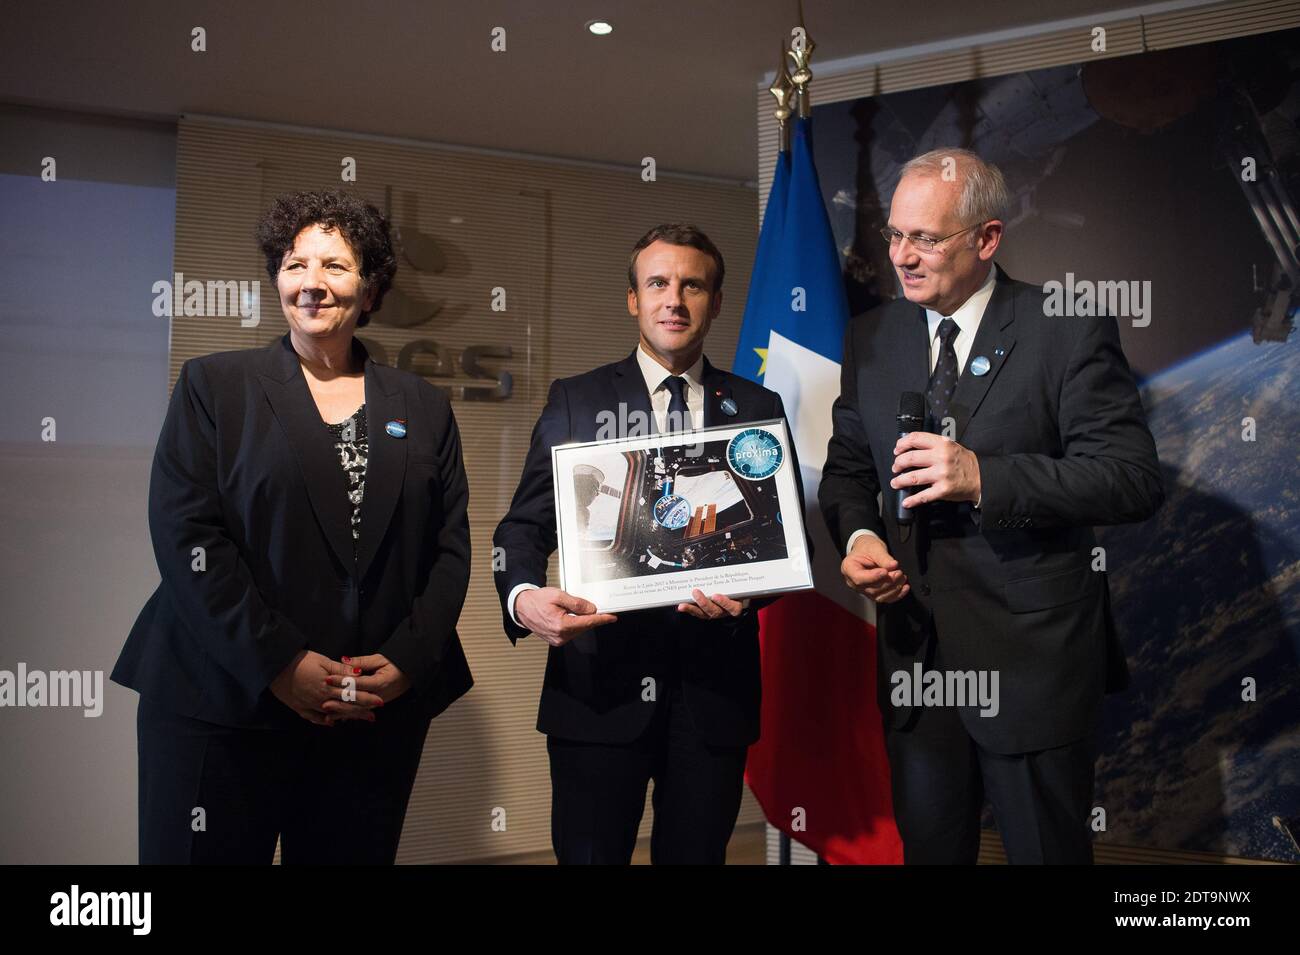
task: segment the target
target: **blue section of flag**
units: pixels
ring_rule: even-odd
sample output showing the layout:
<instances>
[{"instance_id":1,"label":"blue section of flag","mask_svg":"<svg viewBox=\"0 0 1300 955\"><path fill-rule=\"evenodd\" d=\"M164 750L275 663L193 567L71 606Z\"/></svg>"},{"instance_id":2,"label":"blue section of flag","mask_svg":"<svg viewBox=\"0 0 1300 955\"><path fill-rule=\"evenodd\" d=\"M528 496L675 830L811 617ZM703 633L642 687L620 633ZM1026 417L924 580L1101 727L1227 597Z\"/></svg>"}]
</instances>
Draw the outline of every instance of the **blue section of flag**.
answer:
<instances>
[{"instance_id":1,"label":"blue section of flag","mask_svg":"<svg viewBox=\"0 0 1300 955\"><path fill-rule=\"evenodd\" d=\"M790 153L782 150L779 154L759 236L736 354L732 366L733 373L760 383L759 370L763 361L756 349L766 349L769 339L768 324L753 315L757 304L772 298L763 287L776 275L773 267L783 229L790 174Z\"/></svg>"},{"instance_id":2,"label":"blue section of flag","mask_svg":"<svg viewBox=\"0 0 1300 955\"><path fill-rule=\"evenodd\" d=\"M760 236L733 372L757 381L761 358L753 349L767 347L771 330L837 363L842 359L843 338L849 315L838 252L823 201L813 158L811 120L794 118L790 154L780 156Z\"/></svg>"}]
</instances>

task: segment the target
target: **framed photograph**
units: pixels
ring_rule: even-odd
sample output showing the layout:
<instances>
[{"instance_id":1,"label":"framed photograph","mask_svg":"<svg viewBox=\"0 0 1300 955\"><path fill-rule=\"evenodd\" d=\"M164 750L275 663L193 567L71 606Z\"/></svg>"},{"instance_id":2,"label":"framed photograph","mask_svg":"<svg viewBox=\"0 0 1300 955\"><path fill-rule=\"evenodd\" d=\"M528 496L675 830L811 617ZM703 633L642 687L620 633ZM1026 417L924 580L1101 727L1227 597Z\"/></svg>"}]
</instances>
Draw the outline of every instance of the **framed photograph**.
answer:
<instances>
[{"instance_id":1,"label":"framed photograph","mask_svg":"<svg viewBox=\"0 0 1300 955\"><path fill-rule=\"evenodd\" d=\"M552 451L561 588L593 602L600 611L615 612L690 602L693 588L739 598L812 588L813 582L786 422L778 419L685 432L555 446Z\"/></svg>"}]
</instances>

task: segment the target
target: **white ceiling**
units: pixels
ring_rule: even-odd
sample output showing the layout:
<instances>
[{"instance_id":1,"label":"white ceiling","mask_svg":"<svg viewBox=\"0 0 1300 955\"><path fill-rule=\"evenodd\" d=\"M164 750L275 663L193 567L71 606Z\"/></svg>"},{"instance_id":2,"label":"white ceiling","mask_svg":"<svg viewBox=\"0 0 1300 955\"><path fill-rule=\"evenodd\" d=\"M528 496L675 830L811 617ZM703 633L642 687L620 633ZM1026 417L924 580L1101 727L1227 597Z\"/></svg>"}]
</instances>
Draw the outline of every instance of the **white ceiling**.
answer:
<instances>
[{"instance_id":1,"label":"white ceiling","mask_svg":"<svg viewBox=\"0 0 1300 955\"><path fill-rule=\"evenodd\" d=\"M757 173L753 90L777 62L778 44L797 20L796 0L570 0L488 0L459 4L433 0L385 0L367 5L348 0L294 0L290 2L135 0L107 3L46 0L9 7L0 38L0 101L166 119L198 113L626 164L654 155L659 169L752 180ZM806 0L807 28L817 44L812 68L830 60L1134 7L1135 0L1001 0L995 3L937 0L915 5L847 0ZM614 34L598 39L583 28L594 17L612 22ZM206 28L207 53L190 52L190 29ZM506 52L490 50L491 30L506 29Z\"/></svg>"}]
</instances>

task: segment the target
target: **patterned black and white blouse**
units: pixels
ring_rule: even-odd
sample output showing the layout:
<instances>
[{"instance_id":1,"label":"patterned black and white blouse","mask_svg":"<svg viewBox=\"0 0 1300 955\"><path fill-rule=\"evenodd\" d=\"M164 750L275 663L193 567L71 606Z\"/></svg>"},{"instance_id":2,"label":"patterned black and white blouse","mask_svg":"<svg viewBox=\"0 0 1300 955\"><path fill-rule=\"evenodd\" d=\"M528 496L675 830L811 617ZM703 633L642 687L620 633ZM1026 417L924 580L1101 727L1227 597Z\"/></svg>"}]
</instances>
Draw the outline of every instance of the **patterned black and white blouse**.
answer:
<instances>
[{"instance_id":1,"label":"patterned black and white blouse","mask_svg":"<svg viewBox=\"0 0 1300 955\"><path fill-rule=\"evenodd\" d=\"M366 423L365 404L363 403L348 420L337 423L324 423L334 439L334 446L339 457L340 464L348 479L348 496L352 505L351 524L354 553L355 558L360 526L361 508L364 493L368 454L368 435Z\"/></svg>"}]
</instances>

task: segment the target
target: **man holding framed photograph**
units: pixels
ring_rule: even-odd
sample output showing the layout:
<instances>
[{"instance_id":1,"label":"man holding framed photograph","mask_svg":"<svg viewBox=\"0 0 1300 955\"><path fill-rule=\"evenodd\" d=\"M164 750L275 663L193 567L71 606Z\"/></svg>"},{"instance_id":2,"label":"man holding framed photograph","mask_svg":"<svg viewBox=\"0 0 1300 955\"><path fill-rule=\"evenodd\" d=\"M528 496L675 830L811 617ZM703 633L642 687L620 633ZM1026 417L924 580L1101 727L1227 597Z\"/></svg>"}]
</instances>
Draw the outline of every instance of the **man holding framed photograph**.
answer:
<instances>
[{"instance_id":1,"label":"man holding framed photograph","mask_svg":"<svg viewBox=\"0 0 1300 955\"><path fill-rule=\"evenodd\" d=\"M516 494L493 539L505 559L495 575L506 631L513 643L532 633L550 644L537 725L547 735L552 784L552 843L559 863L629 863L634 849L649 780L654 780L651 856L653 864L721 864L739 809L747 747L759 737L760 683L757 607L724 594L693 591L693 602L614 615L546 583L548 559L557 546L553 447L607 437L608 422L617 421L619 438L785 418L780 396L750 381L714 368L703 355L706 335L721 306L724 262L708 236L692 226L672 224L654 227L633 247L629 265L628 309L639 325L639 345L626 359L553 384L533 434Z\"/></svg>"}]
</instances>

